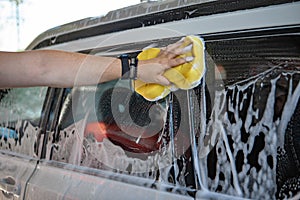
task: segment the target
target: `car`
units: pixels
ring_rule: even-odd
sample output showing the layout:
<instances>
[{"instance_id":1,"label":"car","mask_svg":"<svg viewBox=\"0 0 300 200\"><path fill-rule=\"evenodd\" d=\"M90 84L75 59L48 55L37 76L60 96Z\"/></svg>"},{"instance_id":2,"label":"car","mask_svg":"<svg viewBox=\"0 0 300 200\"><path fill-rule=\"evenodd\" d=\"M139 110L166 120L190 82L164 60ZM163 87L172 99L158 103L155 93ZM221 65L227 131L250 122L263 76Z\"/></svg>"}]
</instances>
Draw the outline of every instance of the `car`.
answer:
<instances>
[{"instance_id":1,"label":"car","mask_svg":"<svg viewBox=\"0 0 300 200\"><path fill-rule=\"evenodd\" d=\"M135 56L148 47L163 47L189 35L201 36L205 44L205 58L206 72L199 85L193 89L174 91L165 98L154 102L147 101L133 90L131 80L116 80L96 85L67 88L38 87L5 89L0 91L0 199L173 199L300 199L300 83L300 2L291 0L263 1L168 0L146 2L112 11L103 16L84 19L55 27L43 33L32 41L26 50L55 49L95 55L117 57L123 54ZM89 70L85 67L79 70Z\"/></svg>"}]
</instances>

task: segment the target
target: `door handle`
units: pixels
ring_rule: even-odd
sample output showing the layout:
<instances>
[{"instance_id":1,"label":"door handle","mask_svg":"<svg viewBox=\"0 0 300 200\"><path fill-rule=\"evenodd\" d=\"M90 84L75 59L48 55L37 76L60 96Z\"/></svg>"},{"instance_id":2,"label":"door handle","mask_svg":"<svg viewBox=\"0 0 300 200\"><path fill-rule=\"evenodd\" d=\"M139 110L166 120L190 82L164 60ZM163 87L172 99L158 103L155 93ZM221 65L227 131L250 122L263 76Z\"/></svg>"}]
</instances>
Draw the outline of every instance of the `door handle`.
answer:
<instances>
[{"instance_id":1,"label":"door handle","mask_svg":"<svg viewBox=\"0 0 300 200\"><path fill-rule=\"evenodd\" d=\"M19 184L16 184L16 182L14 178L10 177L8 177L0 179L0 191L3 191L1 192L8 196L12 196L19 197L21 192L21 188Z\"/></svg>"}]
</instances>

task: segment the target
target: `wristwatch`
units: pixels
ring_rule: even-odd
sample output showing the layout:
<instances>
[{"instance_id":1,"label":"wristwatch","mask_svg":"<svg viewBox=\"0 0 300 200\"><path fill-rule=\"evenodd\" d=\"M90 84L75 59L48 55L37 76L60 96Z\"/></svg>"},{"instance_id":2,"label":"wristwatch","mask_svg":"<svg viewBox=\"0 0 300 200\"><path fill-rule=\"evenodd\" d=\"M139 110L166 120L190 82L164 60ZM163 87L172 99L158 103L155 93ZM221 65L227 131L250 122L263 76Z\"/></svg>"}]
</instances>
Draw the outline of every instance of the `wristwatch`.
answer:
<instances>
[{"instance_id":1,"label":"wristwatch","mask_svg":"<svg viewBox=\"0 0 300 200\"><path fill-rule=\"evenodd\" d=\"M122 75L121 79L131 79L136 80L137 78L137 71L138 59L135 57L129 57L129 55L125 54L123 54L119 56L120 61L121 59L122 71Z\"/></svg>"}]
</instances>

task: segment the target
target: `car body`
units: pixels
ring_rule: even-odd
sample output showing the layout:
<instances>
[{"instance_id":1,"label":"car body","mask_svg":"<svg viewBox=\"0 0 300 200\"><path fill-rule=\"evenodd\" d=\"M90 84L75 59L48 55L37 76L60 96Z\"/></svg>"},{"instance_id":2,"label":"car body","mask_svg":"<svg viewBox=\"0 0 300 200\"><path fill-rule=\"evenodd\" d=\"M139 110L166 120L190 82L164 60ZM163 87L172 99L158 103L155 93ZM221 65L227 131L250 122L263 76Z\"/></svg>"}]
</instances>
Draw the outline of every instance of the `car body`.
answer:
<instances>
[{"instance_id":1,"label":"car body","mask_svg":"<svg viewBox=\"0 0 300 200\"><path fill-rule=\"evenodd\" d=\"M300 50L300 2L283 0L273 1L261 1L169 0L171 1L148 2L112 11L102 17L88 18L53 28L41 34L28 46L27 50L46 49L55 49L104 56L118 56L122 54L136 55L144 49L150 47L163 47L187 35L198 35L205 41L205 51L206 75L199 86L188 91L180 90L157 102L148 102L130 89L131 82L127 80L118 80L93 86L85 86L61 89L44 87L24 88L15 88L1 91L0 102L1 115L0 124L0 181L1 199L203 199L257 199L298 198L300 190L300 124L299 120L300 110ZM153 125L158 128L154 134L141 138L135 133L137 129ZM126 126L126 131L115 124L117 115Z\"/></svg>"}]
</instances>

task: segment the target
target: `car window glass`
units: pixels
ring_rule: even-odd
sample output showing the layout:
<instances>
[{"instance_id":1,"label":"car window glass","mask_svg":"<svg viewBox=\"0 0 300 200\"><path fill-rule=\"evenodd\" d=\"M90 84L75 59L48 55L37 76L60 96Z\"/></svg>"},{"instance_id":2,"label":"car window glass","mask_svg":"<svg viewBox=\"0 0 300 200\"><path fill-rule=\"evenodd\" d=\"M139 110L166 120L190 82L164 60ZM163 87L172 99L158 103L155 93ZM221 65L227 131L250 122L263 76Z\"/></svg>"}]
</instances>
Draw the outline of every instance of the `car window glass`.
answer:
<instances>
[{"instance_id":1,"label":"car window glass","mask_svg":"<svg viewBox=\"0 0 300 200\"><path fill-rule=\"evenodd\" d=\"M178 181L174 178L175 174L180 173L182 184L187 185L184 180L187 176L192 176L193 174L186 173L190 163L186 158L186 152L188 152L189 143L188 138L184 140L178 139L181 145L186 145L176 150L170 146L169 123L169 117L168 111L170 108L165 99L159 102L150 102L130 90L129 81L121 81L107 83L96 86L73 88L63 106L59 122L59 132L55 135L56 141L54 145L48 145L53 160L93 168L121 173L145 178L154 181L161 179L167 184L173 185ZM173 112L177 114L181 112L178 106L178 100L174 96L174 101ZM176 155L181 164L180 169L174 169L174 159L171 157ZM173 125L179 127L179 117L173 117ZM174 134L181 137L184 133L180 134ZM190 189L185 188L183 193Z\"/></svg>"},{"instance_id":2,"label":"car window glass","mask_svg":"<svg viewBox=\"0 0 300 200\"><path fill-rule=\"evenodd\" d=\"M266 37L235 39L211 42L207 42L207 50L215 64L216 68L215 75L216 81L214 85L216 91L210 94L214 99L211 114L206 128L207 132L202 137L211 147L206 149L204 144L200 151L205 159L208 174L207 181L211 191L223 194L238 195L249 198L273 199L291 197L300 191L293 187L293 182L300 182L299 175L299 160L300 150L299 135L296 130L299 129L300 89L299 36L272 36Z\"/></svg>"},{"instance_id":3,"label":"car window glass","mask_svg":"<svg viewBox=\"0 0 300 200\"><path fill-rule=\"evenodd\" d=\"M189 92L179 90L160 102L148 102L131 91L128 83L119 81L96 86L73 88L67 97L62 110L57 131L50 140L55 142L48 145L48 157L57 161L124 174L141 177L167 185L167 190L190 194L190 190L196 190L199 197L208 197L208 191L222 199L222 195L237 195L249 198L273 199L286 194L283 188L293 188L293 180L299 177L300 150L298 129L300 108L299 98L300 94L299 51L299 36L276 36L272 37L242 38L206 41L206 57L207 75L203 80L205 84L201 84ZM139 127L150 127L149 137L140 137ZM159 129L151 129L151 121ZM288 173L282 169L290 169Z\"/></svg>"},{"instance_id":4,"label":"car window glass","mask_svg":"<svg viewBox=\"0 0 300 200\"><path fill-rule=\"evenodd\" d=\"M0 110L1 114L0 121L0 149L7 150L32 156L36 156L34 151L34 147L38 130L38 126L45 97L47 88L45 87L34 87L32 88L18 88L3 90L1 91L0 104Z\"/></svg>"}]
</instances>

